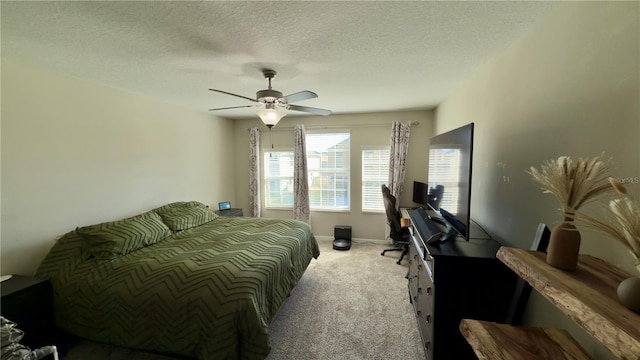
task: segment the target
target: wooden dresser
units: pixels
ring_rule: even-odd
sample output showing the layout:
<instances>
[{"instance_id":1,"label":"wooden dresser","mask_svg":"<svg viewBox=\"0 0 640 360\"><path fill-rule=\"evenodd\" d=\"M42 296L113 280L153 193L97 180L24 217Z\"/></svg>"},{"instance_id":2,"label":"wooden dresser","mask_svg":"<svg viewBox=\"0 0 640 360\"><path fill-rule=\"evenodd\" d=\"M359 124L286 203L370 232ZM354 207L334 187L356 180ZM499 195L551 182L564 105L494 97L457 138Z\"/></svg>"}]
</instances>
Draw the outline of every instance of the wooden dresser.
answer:
<instances>
[{"instance_id":1,"label":"wooden dresser","mask_svg":"<svg viewBox=\"0 0 640 360\"><path fill-rule=\"evenodd\" d=\"M409 253L409 263L408 286L410 301L413 306L427 359L476 359L474 352L458 329L462 318L470 318L498 322L504 321L511 301L517 276L495 257L501 244L489 239L474 239L467 241L461 238L453 238L441 243L429 244L425 243L424 211L407 211L411 222L409 229L412 235Z\"/></svg>"}]
</instances>

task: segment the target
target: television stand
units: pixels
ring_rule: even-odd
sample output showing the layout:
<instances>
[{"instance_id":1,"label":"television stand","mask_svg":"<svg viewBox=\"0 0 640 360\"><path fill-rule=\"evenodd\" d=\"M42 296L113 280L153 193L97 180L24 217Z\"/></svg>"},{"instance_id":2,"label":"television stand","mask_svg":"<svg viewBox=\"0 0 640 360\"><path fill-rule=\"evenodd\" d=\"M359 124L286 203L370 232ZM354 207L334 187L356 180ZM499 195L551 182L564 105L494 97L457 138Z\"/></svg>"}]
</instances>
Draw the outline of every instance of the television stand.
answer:
<instances>
[{"instance_id":1,"label":"television stand","mask_svg":"<svg viewBox=\"0 0 640 360\"><path fill-rule=\"evenodd\" d=\"M459 236L450 235L445 242L437 241L431 244L427 241L431 236L430 226L440 226L425 216L424 209L407 210L410 220L410 232L408 285L409 299L414 309L425 352L428 359L477 359L473 350L459 330L460 321L465 318L497 322L505 321L514 290L517 276L495 256L501 244L492 239L471 239L467 241Z\"/></svg>"}]
</instances>

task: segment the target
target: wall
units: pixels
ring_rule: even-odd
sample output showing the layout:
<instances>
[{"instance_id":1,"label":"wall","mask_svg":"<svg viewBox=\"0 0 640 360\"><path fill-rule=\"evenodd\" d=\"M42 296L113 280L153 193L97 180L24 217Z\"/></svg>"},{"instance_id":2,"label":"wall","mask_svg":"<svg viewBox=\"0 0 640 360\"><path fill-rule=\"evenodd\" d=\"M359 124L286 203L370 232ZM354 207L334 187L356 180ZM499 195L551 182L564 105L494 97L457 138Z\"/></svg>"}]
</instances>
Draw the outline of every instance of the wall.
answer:
<instances>
[{"instance_id":1,"label":"wall","mask_svg":"<svg viewBox=\"0 0 640 360\"><path fill-rule=\"evenodd\" d=\"M351 225L353 240L384 241L384 229L386 218L385 212L373 213L363 213L361 209L361 148L369 146L388 146L390 141L391 123L395 121L420 122L411 128L409 149L403 194L399 200L400 206L414 206L411 200L413 183L414 180L426 182L427 170L426 154L428 146L428 140L433 134L433 111L419 111L389 112L364 114L296 117L287 115L271 132L257 119L236 120L235 127L236 178L238 182L236 197L244 209L245 214L249 214L248 209L248 160L249 152L248 143L249 139L248 128L259 126L261 133L261 148L270 150L273 142L274 149L293 149L293 127L299 123L304 124L308 133L316 129L349 129L351 133L351 208L348 213L317 211L311 211L311 223L314 234L319 237L333 237L334 225ZM292 210L279 210L267 209L263 208L262 217L292 218Z\"/></svg>"},{"instance_id":2,"label":"wall","mask_svg":"<svg viewBox=\"0 0 640 360\"><path fill-rule=\"evenodd\" d=\"M470 81L452 94L436 110L437 133L443 132L473 120L476 124L472 206L472 217L491 233L493 237L507 245L528 248L533 238L537 224L542 221L551 226L560 220L557 201L552 195L542 193L525 171L531 166L539 166L542 161L564 155L575 157L589 157L604 154L616 161L612 176L628 180L630 190L637 194L640 186L640 49L639 2L556 2L549 18L501 55L495 58ZM597 359L613 357L534 291L526 313L527 324L567 328ZM632 273L631 258L621 245L604 237L583 231L582 252L597 256ZM592 210L603 204L595 203Z\"/></svg>"},{"instance_id":3,"label":"wall","mask_svg":"<svg viewBox=\"0 0 640 360\"><path fill-rule=\"evenodd\" d=\"M219 170L233 168L233 158L226 150L233 147L233 121L197 113L128 93L25 67L3 55L2 64L2 114L1 269L2 274L32 274L57 237L79 226L124 218L172 201L195 200L213 204L223 200L235 201L235 182L231 173Z\"/></svg>"}]
</instances>

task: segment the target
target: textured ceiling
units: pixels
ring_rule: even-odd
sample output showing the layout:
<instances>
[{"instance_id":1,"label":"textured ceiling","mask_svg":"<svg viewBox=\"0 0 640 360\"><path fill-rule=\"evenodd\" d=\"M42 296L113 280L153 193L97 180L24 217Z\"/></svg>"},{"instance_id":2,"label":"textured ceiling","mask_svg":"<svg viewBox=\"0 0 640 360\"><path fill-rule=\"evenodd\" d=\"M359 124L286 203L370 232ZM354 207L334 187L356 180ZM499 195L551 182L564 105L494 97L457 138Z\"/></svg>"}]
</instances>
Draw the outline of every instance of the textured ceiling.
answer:
<instances>
[{"instance_id":1,"label":"textured ceiling","mask_svg":"<svg viewBox=\"0 0 640 360\"><path fill-rule=\"evenodd\" d=\"M315 91L320 97L295 104L330 109L335 113L372 112L433 108L495 56L507 48L551 10L552 2L281 2L189 2L183 1L161 2L146 1L130 2L15 2L1 1L2 53L27 64L120 89L203 112L211 108L248 105L250 101L206 90L213 87L255 99L255 91L268 87L260 69L271 68L278 72L272 87L286 94L306 90ZM251 108L215 112L216 115L233 118L255 116Z\"/></svg>"}]
</instances>

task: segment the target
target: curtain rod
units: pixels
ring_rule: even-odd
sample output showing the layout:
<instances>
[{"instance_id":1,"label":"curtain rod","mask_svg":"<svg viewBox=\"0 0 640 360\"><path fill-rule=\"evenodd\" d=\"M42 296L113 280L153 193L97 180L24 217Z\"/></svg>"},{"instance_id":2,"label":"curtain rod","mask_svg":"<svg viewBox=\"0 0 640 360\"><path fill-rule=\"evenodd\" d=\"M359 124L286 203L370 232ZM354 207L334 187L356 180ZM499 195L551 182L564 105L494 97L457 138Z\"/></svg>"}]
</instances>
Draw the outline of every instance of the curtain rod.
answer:
<instances>
[{"instance_id":1,"label":"curtain rod","mask_svg":"<svg viewBox=\"0 0 640 360\"><path fill-rule=\"evenodd\" d=\"M391 123L379 123L375 124L363 124L341 125L305 125L305 131L310 129L314 130L321 129L341 129L350 128L357 127L355 128L366 127L380 127L391 126ZM279 127L275 126L270 130L275 131L293 130L296 126L283 126ZM420 125L420 121L412 121L410 126L416 126ZM263 127L258 129L260 130L266 128ZM246 129L250 131L250 128Z\"/></svg>"}]
</instances>

